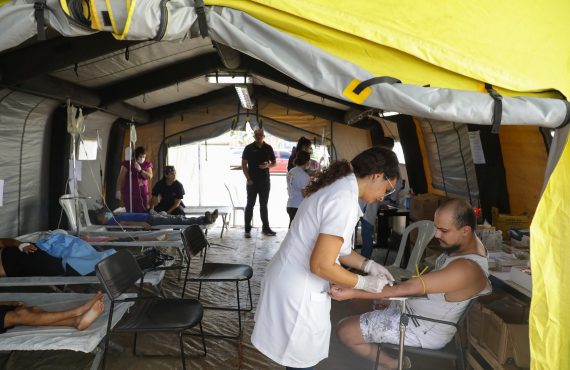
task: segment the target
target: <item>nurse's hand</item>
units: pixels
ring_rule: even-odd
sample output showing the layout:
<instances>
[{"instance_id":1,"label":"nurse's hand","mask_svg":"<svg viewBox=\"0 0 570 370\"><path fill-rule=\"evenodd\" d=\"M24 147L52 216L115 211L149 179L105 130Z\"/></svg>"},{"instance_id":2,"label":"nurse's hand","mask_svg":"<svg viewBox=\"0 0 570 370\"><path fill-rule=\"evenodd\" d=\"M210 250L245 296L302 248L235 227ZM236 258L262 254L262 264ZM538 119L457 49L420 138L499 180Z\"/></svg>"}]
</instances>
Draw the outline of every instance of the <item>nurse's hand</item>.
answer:
<instances>
[{"instance_id":1,"label":"nurse's hand","mask_svg":"<svg viewBox=\"0 0 570 370\"><path fill-rule=\"evenodd\" d=\"M372 260L368 260L365 264L363 270L363 271L372 276L375 276L384 275L389 282L391 286L395 280L389 270L380 264Z\"/></svg>"},{"instance_id":2,"label":"nurse's hand","mask_svg":"<svg viewBox=\"0 0 570 370\"><path fill-rule=\"evenodd\" d=\"M329 293L333 299L337 301L341 301L348 300L354 298L354 290L350 288L346 288L338 285L333 285L331 288Z\"/></svg>"},{"instance_id":3,"label":"nurse's hand","mask_svg":"<svg viewBox=\"0 0 570 370\"><path fill-rule=\"evenodd\" d=\"M379 293L383 290L384 286L388 284L388 280L384 275L374 276L370 275L366 276L357 275L358 280L353 289L358 289L373 293Z\"/></svg>"}]
</instances>

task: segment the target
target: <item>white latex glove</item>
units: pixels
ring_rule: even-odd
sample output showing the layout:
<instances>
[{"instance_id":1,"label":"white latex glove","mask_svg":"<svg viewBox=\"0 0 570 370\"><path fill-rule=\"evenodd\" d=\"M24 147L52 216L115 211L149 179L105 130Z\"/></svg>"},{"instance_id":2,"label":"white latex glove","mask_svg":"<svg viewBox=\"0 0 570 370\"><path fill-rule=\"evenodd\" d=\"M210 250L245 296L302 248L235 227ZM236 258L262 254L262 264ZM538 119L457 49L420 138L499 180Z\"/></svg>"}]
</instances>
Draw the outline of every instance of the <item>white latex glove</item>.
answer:
<instances>
[{"instance_id":1,"label":"white latex glove","mask_svg":"<svg viewBox=\"0 0 570 370\"><path fill-rule=\"evenodd\" d=\"M167 216L169 214L165 211L161 211L160 213L159 211L159 215L163 216Z\"/></svg>"},{"instance_id":2,"label":"white latex glove","mask_svg":"<svg viewBox=\"0 0 570 370\"><path fill-rule=\"evenodd\" d=\"M387 279L389 282L391 286L394 280L395 280L389 270L380 264L372 260L368 260L365 264L363 270L365 272L369 275L374 276L384 275Z\"/></svg>"},{"instance_id":3,"label":"white latex glove","mask_svg":"<svg viewBox=\"0 0 570 370\"><path fill-rule=\"evenodd\" d=\"M142 168L138 162L135 162L134 165L135 169L140 172L142 169Z\"/></svg>"},{"instance_id":4,"label":"white latex glove","mask_svg":"<svg viewBox=\"0 0 570 370\"><path fill-rule=\"evenodd\" d=\"M355 289L366 290L364 291L375 293L379 293L383 290L384 286L388 284L388 280L384 275L374 276L369 275L365 276L357 275L358 280L354 288Z\"/></svg>"},{"instance_id":5,"label":"white latex glove","mask_svg":"<svg viewBox=\"0 0 570 370\"><path fill-rule=\"evenodd\" d=\"M115 194L115 198L118 200L121 200L121 191L117 190Z\"/></svg>"}]
</instances>

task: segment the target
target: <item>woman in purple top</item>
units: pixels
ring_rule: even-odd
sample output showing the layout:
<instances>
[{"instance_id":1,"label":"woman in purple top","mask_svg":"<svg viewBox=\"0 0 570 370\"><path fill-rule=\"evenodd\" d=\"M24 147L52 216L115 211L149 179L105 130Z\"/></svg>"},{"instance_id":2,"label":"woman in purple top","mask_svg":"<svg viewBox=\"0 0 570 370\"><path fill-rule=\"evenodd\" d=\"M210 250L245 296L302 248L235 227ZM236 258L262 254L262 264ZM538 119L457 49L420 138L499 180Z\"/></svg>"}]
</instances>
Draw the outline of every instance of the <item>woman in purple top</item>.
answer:
<instances>
[{"instance_id":1,"label":"woman in purple top","mask_svg":"<svg viewBox=\"0 0 570 370\"><path fill-rule=\"evenodd\" d=\"M127 211L136 213L147 212L149 207L149 189L148 182L153 178L152 163L145 160L146 156L144 147L137 147L134 152L134 160L126 160L122 162L117 184L116 198L122 201ZM132 189L132 206L131 203L130 189Z\"/></svg>"}]
</instances>

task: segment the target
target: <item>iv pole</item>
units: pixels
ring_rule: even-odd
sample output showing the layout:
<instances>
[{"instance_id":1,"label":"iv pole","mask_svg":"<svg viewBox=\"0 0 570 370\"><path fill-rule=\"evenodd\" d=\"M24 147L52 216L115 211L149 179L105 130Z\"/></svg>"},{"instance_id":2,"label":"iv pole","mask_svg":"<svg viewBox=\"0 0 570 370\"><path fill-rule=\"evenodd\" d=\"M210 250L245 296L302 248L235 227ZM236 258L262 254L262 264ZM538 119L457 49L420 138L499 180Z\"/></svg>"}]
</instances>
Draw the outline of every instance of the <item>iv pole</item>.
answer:
<instances>
[{"instance_id":1,"label":"iv pole","mask_svg":"<svg viewBox=\"0 0 570 370\"><path fill-rule=\"evenodd\" d=\"M132 193L133 159L134 154L133 151L133 144L136 143L137 139L136 131L134 123L133 118L131 118L130 127L129 149L130 149L129 184L129 200L130 200L129 204L130 206L127 212L133 212ZM136 157L135 160L136 162Z\"/></svg>"},{"instance_id":2,"label":"iv pole","mask_svg":"<svg viewBox=\"0 0 570 370\"><path fill-rule=\"evenodd\" d=\"M71 103L70 98L67 98L67 130L72 138L71 158L72 164L72 176L73 188L72 199L74 199L75 219L75 232L77 236L80 230L79 217L79 194L77 186L76 166L76 151L77 137L85 131L84 118L82 114L82 109L74 107Z\"/></svg>"}]
</instances>

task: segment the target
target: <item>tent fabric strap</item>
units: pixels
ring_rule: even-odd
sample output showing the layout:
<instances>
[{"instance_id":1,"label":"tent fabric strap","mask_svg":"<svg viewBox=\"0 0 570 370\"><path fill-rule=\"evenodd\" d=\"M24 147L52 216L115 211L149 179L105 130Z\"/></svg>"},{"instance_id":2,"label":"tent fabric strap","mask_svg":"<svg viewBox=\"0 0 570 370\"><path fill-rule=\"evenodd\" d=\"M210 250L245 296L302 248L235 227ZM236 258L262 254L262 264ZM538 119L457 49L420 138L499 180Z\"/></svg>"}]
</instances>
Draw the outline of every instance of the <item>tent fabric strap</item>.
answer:
<instances>
[{"instance_id":1,"label":"tent fabric strap","mask_svg":"<svg viewBox=\"0 0 570 370\"><path fill-rule=\"evenodd\" d=\"M203 38L205 38L209 36L207 23L206 18L204 1L202 0L196 0L195 3L195 8L198 19L199 30L202 37Z\"/></svg>"},{"instance_id":2,"label":"tent fabric strap","mask_svg":"<svg viewBox=\"0 0 570 370\"><path fill-rule=\"evenodd\" d=\"M34 15L37 25L37 35L39 41L47 40L46 39L45 25L46 26L44 10L46 9L46 0L39 0L34 2Z\"/></svg>"},{"instance_id":3,"label":"tent fabric strap","mask_svg":"<svg viewBox=\"0 0 570 370\"><path fill-rule=\"evenodd\" d=\"M562 128L569 124L570 122L570 102L567 100L563 100L566 106L566 115L563 121L557 128L558 129Z\"/></svg>"},{"instance_id":4,"label":"tent fabric strap","mask_svg":"<svg viewBox=\"0 0 570 370\"><path fill-rule=\"evenodd\" d=\"M382 83L386 83L390 84L401 83L401 81L395 78L388 76L382 76L380 77L375 77L361 82L354 88L353 92L357 95L359 95L364 89L373 85L379 84Z\"/></svg>"},{"instance_id":5,"label":"tent fabric strap","mask_svg":"<svg viewBox=\"0 0 570 370\"><path fill-rule=\"evenodd\" d=\"M495 90L493 88L491 84L486 83L485 88L494 101L493 115L493 119L491 132L498 135L502 117L502 96Z\"/></svg>"},{"instance_id":6,"label":"tent fabric strap","mask_svg":"<svg viewBox=\"0 0 570 370\"><path fill-rule=\"evenodd\" d=\"M153 40L157 41L161 41L165 35L167 30L168 22L168 13L167 4L166 4L168 0L161 0L160 3L160 22L156 35L153 39Z\"/></svg>"}]
</instances>

